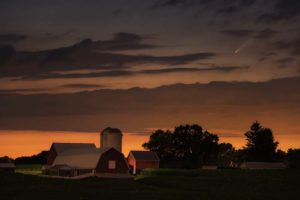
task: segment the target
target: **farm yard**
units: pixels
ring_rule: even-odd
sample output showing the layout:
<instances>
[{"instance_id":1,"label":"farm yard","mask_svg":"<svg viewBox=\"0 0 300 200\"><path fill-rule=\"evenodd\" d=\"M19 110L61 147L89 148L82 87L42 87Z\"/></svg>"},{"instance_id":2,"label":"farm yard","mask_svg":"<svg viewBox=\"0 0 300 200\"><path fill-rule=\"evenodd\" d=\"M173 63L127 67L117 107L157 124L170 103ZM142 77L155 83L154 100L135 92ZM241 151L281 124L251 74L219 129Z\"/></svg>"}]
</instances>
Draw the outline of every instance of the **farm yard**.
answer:
<instances>
[{"instance_id":1,"label":"farm yard","mask_svg":"<svg viewBox=\"0 0 300 200\"><path fill-rule=\"evenodd\" d=\"M24 164L22 165L18 165L16 166L16 170L14 170L18 173L32 175L41 175L42 173L41 168L42 170L42 165L36 164Z\"/></svg>"},{"instance_id":2,"label":"farm yard","mask_svg":"<svg viewBox=\"0 0 300 200\"><path fill-rule=\"evenodd\" d=\"M133 180L88 178L89 179L77 180L57 179L41 177L34 175L15 173L0 174L0 190L1 200L12 199L37 199L42 200L51 199L72 199L76 200L93 199L156 199L206 199L210 200L219 199L225 200L244 199L242 200L267 199L297 199L300 195L299 185L300 175L300 170L176 170L162 169L154 170L146 169ZM26 170L26 166L22 166L20 172L34 171L37 175L37 166L30 166L32 170Z\"/></svg>"}]
</instances>

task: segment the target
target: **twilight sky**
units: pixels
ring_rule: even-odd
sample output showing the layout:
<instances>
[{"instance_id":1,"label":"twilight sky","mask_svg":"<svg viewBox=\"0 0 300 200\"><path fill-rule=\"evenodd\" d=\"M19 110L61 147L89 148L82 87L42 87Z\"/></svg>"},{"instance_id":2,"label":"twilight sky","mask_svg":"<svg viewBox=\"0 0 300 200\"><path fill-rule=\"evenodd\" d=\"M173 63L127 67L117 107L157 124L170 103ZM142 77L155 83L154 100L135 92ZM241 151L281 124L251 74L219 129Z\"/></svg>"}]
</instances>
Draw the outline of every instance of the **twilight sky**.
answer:
<instances>
[{"instance_id":1,"label":"twilight sky","mask_svg":"<svg viewBox=\"0 0 300 200\"><path fill-rule=\"evenodd\" d=\"M299 136L297 140L300 145L299 105L300 63L300 0L100 0L0 0L0 129L8 130L96 131L106 126L118 126L128 131L155 128L168 128L183 123L205 123L209 129L241 133L255 120L260 120L281 134ZM190 100L185 100L181 95L185 95Z\"/></svg>"}]
</instances>

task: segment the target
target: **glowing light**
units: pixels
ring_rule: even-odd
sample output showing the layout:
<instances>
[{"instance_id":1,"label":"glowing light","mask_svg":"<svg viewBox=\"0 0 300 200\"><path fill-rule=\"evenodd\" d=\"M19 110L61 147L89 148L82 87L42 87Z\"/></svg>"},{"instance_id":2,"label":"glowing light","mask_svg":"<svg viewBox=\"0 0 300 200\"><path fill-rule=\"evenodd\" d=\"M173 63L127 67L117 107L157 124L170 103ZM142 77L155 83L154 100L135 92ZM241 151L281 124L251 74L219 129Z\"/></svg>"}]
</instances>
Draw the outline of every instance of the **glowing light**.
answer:
<instances>
[{"instance_id":1,"label":"glowing light","mask_svg":"<svg viewBox=\"0 0 300 200\"><path fill-rule=\"evenodd\" d=\"M252 37L251 39L249 39L245 42L238 48L233 52L236 54L237 54L242 50L253 42L253 41Z\"/></svg>"}]
</instances>

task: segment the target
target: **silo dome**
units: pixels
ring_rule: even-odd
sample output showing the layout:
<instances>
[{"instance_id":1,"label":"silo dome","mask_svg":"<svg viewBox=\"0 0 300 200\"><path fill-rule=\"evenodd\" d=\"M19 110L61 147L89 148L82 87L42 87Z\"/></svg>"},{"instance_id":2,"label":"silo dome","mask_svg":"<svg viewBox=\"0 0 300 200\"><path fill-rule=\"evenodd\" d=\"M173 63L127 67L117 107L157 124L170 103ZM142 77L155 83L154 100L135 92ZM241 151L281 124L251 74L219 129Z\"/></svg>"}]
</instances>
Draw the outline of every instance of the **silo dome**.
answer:
<instances>
[{"instance_id":1,"label":"silo dome","mask_svg":"<svg viewBox=\"0 0 300 200\"><path fill-rule=\"evenodd\" d=\"M122 152L122 133L120 129L116 128L115 128L107 127L109 128L105 128L101 133L100 140L101 147L112 147L121 152Z\"/></svg>"}]
</instances>

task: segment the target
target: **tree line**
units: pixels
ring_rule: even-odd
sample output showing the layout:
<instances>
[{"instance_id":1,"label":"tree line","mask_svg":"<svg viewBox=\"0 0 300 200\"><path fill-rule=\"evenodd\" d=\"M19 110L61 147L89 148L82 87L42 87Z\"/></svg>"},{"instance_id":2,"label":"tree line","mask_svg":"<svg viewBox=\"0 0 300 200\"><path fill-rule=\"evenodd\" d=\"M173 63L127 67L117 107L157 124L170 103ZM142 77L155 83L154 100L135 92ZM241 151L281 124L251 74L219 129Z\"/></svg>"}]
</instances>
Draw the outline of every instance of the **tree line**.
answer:
<instances>
[{"instance_id":1,"label":"tree line","mask_svg":"<svg viewBox=\"0 0 300 200\"><path fill-rule=\"evenodd\" d=\"M258 122L254 122L250 127L248 131L244 134L246 139L246 146L241 149L235 149L231 143L219 143L219 136L204 130L201 126L196 124L192 125L182 125L175 127L174 131L166 130L156 130L151 135L148 142L144 143L143 146L146 150L155 151L161 159L161 163L163 167L172 167L195 168L205 165L217 165L221 168L238 167L245 161L260 162L287 162L292 167L299 166L300 160L300 149L289 149L287 153L277 148L279 143L274 138L272 130L264 127Z\"/></svg>"},{"instance_id":2,"label":"tree line","mask_svg":"<svg viewBox=\"0 0 300 200\"><path fill-rule=\"evenodd\" d=\"M13 159L7 156L1 157L0 158L0 163L13 163L18 165L21 164L46 164L46 157L48 153L48 151L43 151L38 154L30 156L22 156L15 159Z\"/></svg>"},{"instance_id":3,"label":"tree line","mask_svg":"<svg viewBox=\"0 0 300 200\"><path fill-rule=\"evenodd\" d=\"M161 159L161 167L196 168L205 165L217 165L221 168L238 167L245 161L262 162L286 162L289 167L300 168L300 149L289 149L287 152L277 149L279 143L274 138L272 130L264 127L258 122L254 122L250 127L248 131L244 134L246 139L246 145L241 149L235 149L231 143L219 143L219 136L204 130L201 126L196 124L192 125L181 125L176 127L173 131L160 129L153 132L150 136L149 141L142 145L146 150L155 151ZM24 156L14 159L5 156L0 158L0 163L5 163L12 162L16 164L46 164L47 151L43 151L38 154L31 156Z\"/></svg>"}]
</instances>

